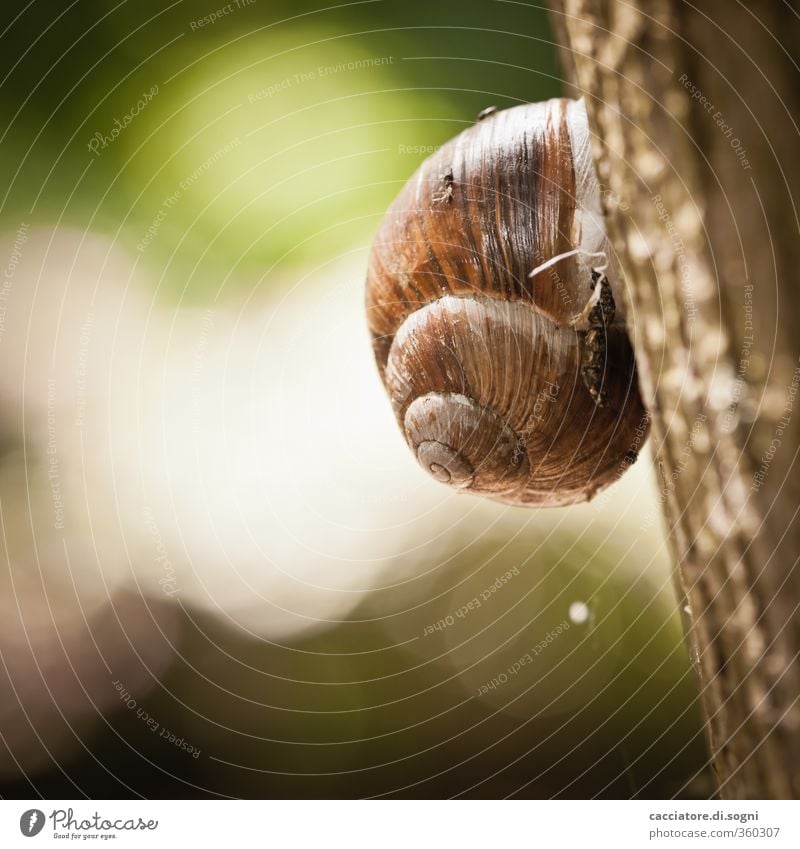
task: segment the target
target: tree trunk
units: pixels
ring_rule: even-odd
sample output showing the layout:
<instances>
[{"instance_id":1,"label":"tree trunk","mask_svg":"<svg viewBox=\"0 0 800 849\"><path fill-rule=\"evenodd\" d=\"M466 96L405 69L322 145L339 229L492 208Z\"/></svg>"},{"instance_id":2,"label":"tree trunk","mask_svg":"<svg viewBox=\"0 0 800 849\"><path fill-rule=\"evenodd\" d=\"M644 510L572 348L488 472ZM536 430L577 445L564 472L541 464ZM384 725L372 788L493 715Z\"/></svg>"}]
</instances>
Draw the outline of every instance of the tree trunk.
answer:
<instances>
[{"instance_id":1,"label":"tree trunk","mask_svg":"<svg viewBox=\"0 0 800 849\"><path fill-rule=\"evenodd\" d=\"M586 99L609 232L626 276L629 312L643 395L652 415L652 446L660 472L663 508L676 565L676 582L707 721L709 743L723 798L776 798L800 796L800 568L800 461L800 325L800 229L797 216L800 203L800 73L797 66L800 20L787 6L774 2L733 3L715 0L694 7L679 0L628 0L624 3L564 0L552 3L553 19L573 94Z\"/></svg>"}]
</instances>

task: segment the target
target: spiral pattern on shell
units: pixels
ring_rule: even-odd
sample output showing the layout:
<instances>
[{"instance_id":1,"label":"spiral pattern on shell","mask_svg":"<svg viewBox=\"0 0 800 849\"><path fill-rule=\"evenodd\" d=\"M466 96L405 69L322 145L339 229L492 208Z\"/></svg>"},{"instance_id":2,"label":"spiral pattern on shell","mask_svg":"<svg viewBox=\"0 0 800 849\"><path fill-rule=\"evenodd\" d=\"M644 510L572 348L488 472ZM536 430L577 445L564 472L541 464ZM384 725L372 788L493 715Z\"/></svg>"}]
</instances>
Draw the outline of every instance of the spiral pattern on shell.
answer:
<instances>
[{"instance_id":1,"label":"spiral pattern on shell","mask_svg":"<svg viewBox=\"0 0 800 849\"><path fill-rule=\"evenodd\" d=\"M647 431L647 419L638 390L633 354L623 320L623 304L615 267L610 268L602 297L617 308L607 312L586 310L595 282L588 253L611 253L602 229L597 184L591 161L585 112L580 101L556 100L496 112L459 135L422 164L388 211L373 244L367 283L367 314L378 366L403 434L420 463L437 481L512 504L558 505L584 501L620 475L634 457ZM530 277L531 270L576 247L583 249ZM599 386L587 390L587 361ZM608 323L597 327L596 315L608 315ZM595 326L586 326L586 315L595 316ZM583 311L583 322L573 321Z\"/></svg>"}]
</instances>

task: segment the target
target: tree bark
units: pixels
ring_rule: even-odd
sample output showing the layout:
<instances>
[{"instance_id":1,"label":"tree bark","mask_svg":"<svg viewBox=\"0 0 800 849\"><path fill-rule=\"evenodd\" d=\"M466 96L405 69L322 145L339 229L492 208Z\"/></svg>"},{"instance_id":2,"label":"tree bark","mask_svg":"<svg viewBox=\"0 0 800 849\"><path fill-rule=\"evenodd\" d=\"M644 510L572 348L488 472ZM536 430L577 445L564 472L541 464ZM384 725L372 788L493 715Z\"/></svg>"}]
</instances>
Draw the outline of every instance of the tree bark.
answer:
<instances>
[{"instance_id":1,"label":"tree bark","mask_svg":"<svg viewBox=\"0 0 800 849\"><path fill-rule=\"evenodd\" d=\"M652 416L652 445L661 478L663 509L676 565L676 582L706 717L712 759L724 798L800 797L800 567L800 394L800 285L800 228L798 218L800 199L800 72L797 65L800 25L797 12L778 2L743 3L712 0L696 7L677 0L555 0L552 15L572 94L586 99L609 233L625 274L631 326L643 395Z\"/></svg>"}]
</instances>

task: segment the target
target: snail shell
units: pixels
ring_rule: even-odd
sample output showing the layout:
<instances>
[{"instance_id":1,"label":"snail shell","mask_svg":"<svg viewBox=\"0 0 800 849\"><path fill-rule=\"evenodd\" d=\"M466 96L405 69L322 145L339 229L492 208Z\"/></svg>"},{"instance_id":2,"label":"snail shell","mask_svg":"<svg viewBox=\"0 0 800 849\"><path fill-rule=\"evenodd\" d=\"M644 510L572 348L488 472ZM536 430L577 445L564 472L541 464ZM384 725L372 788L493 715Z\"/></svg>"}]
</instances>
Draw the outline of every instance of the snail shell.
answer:
<instances>
[{"instance_id":1,"label":"snail shell","mask_svg":"<svg viewBox=\"0 0 800 849\"><path fill-rule=\"evenodd\" d=\"M633 353L626 331L618 271L612 260L604 275L594 272L591 253L613 257L602 224L599 191L591 157L585 109L582 102L558 99L492 113L459 135L424 162L393 203L379 229L370 258L366 296L368 320L377 363L400 426L419 463L436 479L455 488L513 504L562 505L586 500L621 474L636 455L648 422L639 394Z\"/></svg>"}]
</instances>

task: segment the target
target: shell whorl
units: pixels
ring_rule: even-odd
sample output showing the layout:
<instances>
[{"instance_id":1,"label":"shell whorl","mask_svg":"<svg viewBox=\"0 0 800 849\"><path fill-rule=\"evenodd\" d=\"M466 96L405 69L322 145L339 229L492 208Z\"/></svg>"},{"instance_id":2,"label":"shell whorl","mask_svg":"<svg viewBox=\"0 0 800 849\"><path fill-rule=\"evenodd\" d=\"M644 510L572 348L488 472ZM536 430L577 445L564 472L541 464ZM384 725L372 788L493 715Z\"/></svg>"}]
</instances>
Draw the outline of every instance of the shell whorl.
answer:
<instances>
[{"instance_id":1,"label":"shell whorl","mask_svg":"<svg viewBox=\"0 0 800 849\"><path fill-rule=\"evenodd\" d=\"M367 291L368 316L377 362L399 423L420 464L436 479L462 491L470 491L515 504L564 504L585 500L618 475L623 444L644 414L638 392L632 353L622 321L604 329L608 380L606 405L599 408L581 381L582 334L569 325L591 296L591 271L581 256L567 256L531 279L530 269L579 245L585 251L605 248L605 237L596 225L600 197L589 157L585 113L575 101L556 100L498 112L460 135L422 165L391 207L376 238L371 255Z\"/></svg>"},{"instance_id":2,"label":"shell whorl","mask_svg":"<svg viewBox=\"0 0 800 849\"><path fill-rule=\"evenodd\" d=\"M448 295L411 314L396 334L388 357L385 379L396 415L421 464L435 475L458 488L498 496L513 496L529 477L530 468L523 442L531 390L545 374L557 375L566 353L558 348L564 340L548 339L543 326L546 321L524 304L494 300L480 296L459 298ZM444 467L444 472L429 467L431 463ZM446 479L455 466L454 481Z\"/></svg>"}]
</instances>

